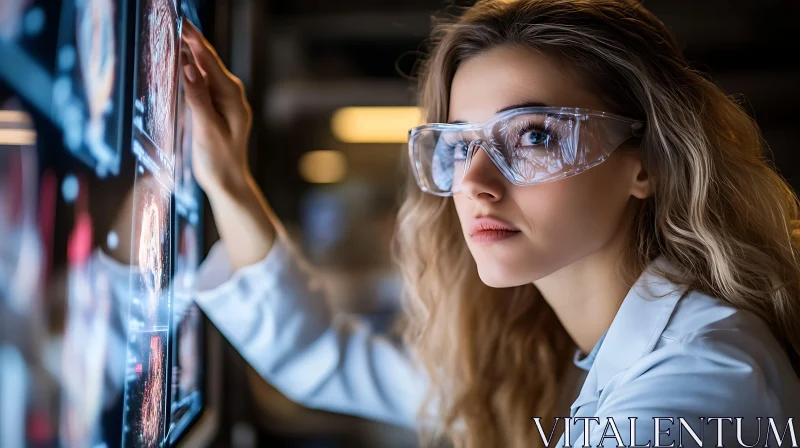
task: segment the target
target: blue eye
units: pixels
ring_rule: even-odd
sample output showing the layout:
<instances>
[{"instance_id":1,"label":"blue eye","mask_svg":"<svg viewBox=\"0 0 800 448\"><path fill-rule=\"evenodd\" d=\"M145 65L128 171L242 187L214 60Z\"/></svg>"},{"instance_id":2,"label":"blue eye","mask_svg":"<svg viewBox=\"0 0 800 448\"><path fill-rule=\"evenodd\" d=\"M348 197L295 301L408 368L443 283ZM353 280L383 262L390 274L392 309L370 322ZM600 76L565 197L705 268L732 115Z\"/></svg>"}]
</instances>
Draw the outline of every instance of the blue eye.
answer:
<instances>
[{"instance_id":1,"label":"blue eye","mask_svg":"<svg viewBox=\"0 0 800 448\"><path fill-rule=\"evenodd\" d=\"M434 184L440 189L444 191L448 191L452 188L454 177L454 166L456 161L460 156L459 146L461 142L451 142L446 138L439 138L436 144L431 162L431 174Z\"/></svg>"},{"instance_id":2,"label":"blue eye","mask_svg":"<svg viewBox=\"0 0 800 448\"><path fill-rule=\"evenodd\" d=\"M453 156L454 160L464 160L467 158L468 146L465 142L459 142L453 146Z\"/></svg>"},{"instance_id":3,"label":"blue eye","mask_svg":"<svg viewBox=\"0 0 800 448\"><path fill-rule=\"evenodd\" d=\"M530 130L525 132L520 135L519 146L534 146L541 145L547 143L549 135L546 132L538 130Z\"/></svg>"}]
</instances>

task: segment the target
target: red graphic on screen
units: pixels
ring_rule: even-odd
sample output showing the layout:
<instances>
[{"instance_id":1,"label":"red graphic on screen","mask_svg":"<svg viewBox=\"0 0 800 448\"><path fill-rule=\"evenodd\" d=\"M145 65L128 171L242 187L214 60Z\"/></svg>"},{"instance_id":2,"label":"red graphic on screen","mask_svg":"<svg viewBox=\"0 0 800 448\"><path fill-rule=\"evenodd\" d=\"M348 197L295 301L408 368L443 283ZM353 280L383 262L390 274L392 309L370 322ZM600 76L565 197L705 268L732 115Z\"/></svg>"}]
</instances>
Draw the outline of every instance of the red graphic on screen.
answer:
<instances>
[{"instance_id":1,"label":"red graphic on screen","mask_svg":"<svg viewBox=\"0 0 800 448\"><path fill-rule=\"evenodd\" d=\"M163 385L165 378L165 367L163 363L163 344L160 336L155 335L150 338L150 344L149 365L142 404L142 421L141 423L142 437L147 446L156 446L161 429L164 406Z\"/></svg>"},{"instance_id":2,"label":"red graphic on screen","mask_svg":"<svg viewBox=\"0 0 800 448\"><path fill-rule=\"evenodd\" d=\"M142 212L142 226L139 241L139 247L138 262L147 293L145 312L148 319L153 322L157 316L159 301L162 290L163 263L162 258L162 245L161 241L163 224L162 219L163 212L153 195L147 195Z\"/></svg>"}]
</instances>

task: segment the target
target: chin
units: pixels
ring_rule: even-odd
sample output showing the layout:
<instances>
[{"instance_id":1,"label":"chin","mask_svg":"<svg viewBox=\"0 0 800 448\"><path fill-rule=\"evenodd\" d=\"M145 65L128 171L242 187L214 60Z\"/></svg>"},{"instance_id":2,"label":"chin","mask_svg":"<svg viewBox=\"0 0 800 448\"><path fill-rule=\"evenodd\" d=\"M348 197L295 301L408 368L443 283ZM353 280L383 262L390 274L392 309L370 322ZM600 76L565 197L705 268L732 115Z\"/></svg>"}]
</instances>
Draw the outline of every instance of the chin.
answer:
<instances>
[{"instance_id":1,"label":"chin","mask_svg":"<svg viewBox=\"0 0 800 448\"><path fill-rule=\"evenodd\" d=\"M548 263L544 265L538 265L530 263L517 263L511 264L486 262L485 259L483 263L478 263L477 268L479 277L483 283L490 287L497 288L503 288L514 287L532 283L557 271L559 267Z\"/></svg>"},{"instance_id":2,"label":"chin","mask_svg":"<svg viewBox=\"0 0 800 448\"><path fill-rule=\"evenodd\" d=\"M532 282L527 278L522 278L522 276L512 274L506 269L500 266L494 266L488 267L478 265L478 273L482 282L488 286L494 288L505 288L523 285Z\"/></svg>"}]
</instances>

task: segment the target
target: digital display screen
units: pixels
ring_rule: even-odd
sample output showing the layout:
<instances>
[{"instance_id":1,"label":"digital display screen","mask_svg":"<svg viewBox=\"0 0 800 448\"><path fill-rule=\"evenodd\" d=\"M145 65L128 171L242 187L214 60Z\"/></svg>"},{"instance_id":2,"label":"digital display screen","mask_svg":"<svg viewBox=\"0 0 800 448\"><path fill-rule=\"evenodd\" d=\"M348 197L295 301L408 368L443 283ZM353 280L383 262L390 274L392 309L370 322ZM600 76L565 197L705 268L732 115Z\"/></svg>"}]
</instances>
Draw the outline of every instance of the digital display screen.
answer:
<instances>
[{"instance_id":1,"label":"digital display screen","mask_svg":"<svg viewBox=\"0 0 800 448\"><path fill-rule=\"evenodd\" d=\"M137 5L132 136L132 150L138 162L133 215L133 272L131 276L131 311L128 326L128 367L126 384L123 447L163 447L167 439L169 416L172 332L170 326L174 288L172 284L174 211L172 204L174 181L174 155L177 103L179 18L174 0L139 0Z\"/></svg>"},{"instance_id":2,"label":"digital display screen","mask_svg":"<svg viewBox=\"0 0 800 448\"><path fill-rule=\"evenodd\" d=\"M121 70L125 68L124 51L125 36L119 29L124 23L124 8L114 0L65 0L62 5L56 61L56 72L53 84L53 107L54 113L63 130L64 146L79 159L95 169L99 178L112 174L118 174L121 160L122 116L119 105L124 102L123 94L124 88Z\"/></svg>"},{"instance_id":3,"label":"digital display screen","mask_svg":"<svg viewBox=\"0 0 800 448\"><path fill-rule=\"evenodd\" d=\"M133 223L135 269L131 284L131 310L129 323L128 378L126 385L125 446L138 447L162 446L177 441L203 410L203 315L192 301L195 276L201 256L199 190L192 175L191 158L191 114L185 102L179 72L181 16L192 9L189 2L178 3L172 0L139 0L137 14L137 56L134 85L132 151L138 162Z\"/></svg>"},{"instance_id":4,"label":"digital display screen","mask_svg":"<svg viewBox=\"0 0 800 448\"><path fill-rule=\"evenodd\" d=\"M198 24L193 0L0 0L0 90L8 87L36 117L0 104L0 134L20 140L19 144L0 146L0 265L0 347L7 365L23 361L13 378L3 369L0 379L5 386L20 378L17 418L9 420L0 417L0 429L31 446L172 447L196 423L205 405L205 318L193 301L195 278L202 256L202 194L192 174L192 117L184 100L179 69L181 17L189 17ZM19 318L35 315L35 322ZM43 365L27 362L41 358Z\"/></svg>"},{"instance_id":5,"label":"digital display screen","mask_svg":"<svg viewBox=\"0 0 800 448\"><path fill-rule=\"evenodd\" d=\"M138 17L136 74L134 104L134 122L135 138L141 141L143 150L137 152L137 157L153 159L153 163L164 165L168 172L172 172L175 137L178 83L179 23L175 0L139 0Z\"/></svg>"},{"instance_id":6,"label":"digital display screen","mask_svg":"<svg viewBox=\"0 0 800 448\"><path fill-rule=\"evenodd\" d=\"M39 0L5 0L0 3L0 62L0 80L10 87L15 95L31 106L30 112L37 112L55 121L52 99L53 93L53 81L55 69L55 43L58 39L59 25L62 1Z\"/></svg>"}]
</instances>

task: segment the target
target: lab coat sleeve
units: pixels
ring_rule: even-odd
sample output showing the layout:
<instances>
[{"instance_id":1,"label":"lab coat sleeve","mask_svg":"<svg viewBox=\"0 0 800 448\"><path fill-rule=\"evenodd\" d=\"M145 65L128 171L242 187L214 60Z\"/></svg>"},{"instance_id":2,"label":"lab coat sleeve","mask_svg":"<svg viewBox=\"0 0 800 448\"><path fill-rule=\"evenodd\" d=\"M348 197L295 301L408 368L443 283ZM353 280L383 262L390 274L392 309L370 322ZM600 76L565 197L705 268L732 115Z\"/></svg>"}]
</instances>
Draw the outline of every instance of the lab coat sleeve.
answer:
<instances>
[{"instance_id":1,"label":"lab coat sleeve","mask_svg":"<svg viewBox=\"0 0 800 448\"><path fill-rule=\"evenodd\" d=\"M314 282L312 273L300 263L291 246L278 239L264 259L252 265L233 271L223 242L216 243L198 271L195 300L211 321L259 374L289 398L308 407L353 415L412 428L426 388L426 379L405 350L388 339L372 332L367 324L350 315L332 315L322 290Z\"/></svg>"},{"instance_id":2,"label":"lab coat sleeve","mask_svg":"<svg viewBox=\"0 0 800 448\"><path fill-rule=\"evenodd\" d=\"M589 446L617 447L622 445L690 447L705 446L778 446L772 432L767 436L769 428L768 418L773 418L781 435L790 415L783 415L777 393L768 386L767 378L774 371L765 357L759 355L758 341L746 333L733 330L715 330L692 336L691 341L681 341L647 355L617 378L611 380L606 388L614 389L608 394L601 394L595 419L589 422ZM573 446L582 447L586 441L583 429L587 423L583 419L573 421L573 432L580 432ZM741 418L742 438L738 441L737 418ZM632 441L631 427L634 427L636 441ZM721 427L722 443L718 445ZM704 443L698 444L695 437Z\"/></svg>"}]
</instances>

